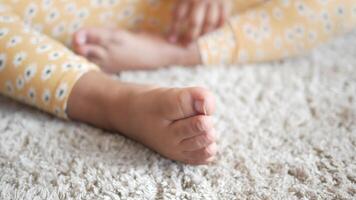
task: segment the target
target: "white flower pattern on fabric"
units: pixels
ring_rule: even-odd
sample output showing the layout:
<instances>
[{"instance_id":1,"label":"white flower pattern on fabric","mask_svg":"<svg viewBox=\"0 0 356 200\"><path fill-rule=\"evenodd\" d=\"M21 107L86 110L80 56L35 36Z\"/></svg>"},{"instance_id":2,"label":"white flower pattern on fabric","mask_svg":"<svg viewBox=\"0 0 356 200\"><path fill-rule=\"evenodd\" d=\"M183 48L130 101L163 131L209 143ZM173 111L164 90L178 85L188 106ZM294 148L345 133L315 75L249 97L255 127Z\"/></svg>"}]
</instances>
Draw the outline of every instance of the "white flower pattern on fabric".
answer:
<instances>
[{"instance_id":1,"label":"white flower pattern on fabric","mask_svg":"<svg viewBox=\"0 0 356 200\"><path fill-rule=\"evenodd\" d=\"M19 90L23 89L24 85L25 85L25 83L24 79L22 75L19 75L16 79L16 88Z\"/></svg>"},{"instance_id":2,"label":"white flower pattern on fabric","mask_svg":"<svg viewBox=\"0 0 356 200\"><path fill-rule=\"evenodd\" d=\"M10 31L6 28L0 28L0 39L1 39L6 36L9 32Z\"/></svg>"},{"instance_id":3,"label":"white flower pattern on fabric","mask_svg":"<svg viewBox=\"0 0 356 200\"><path fill-rule=\"evenodd\" d=\"M51 91L49 89L45 89L42 95L42 100L46 106L47 105L48 105L51 99Z\"/></svg>"},{"instance_id":4,"label":"white flower pattern on fabric","mask_svg":"<svg viewBox=\"0 0 356 200\"><path fill-rule=\"evenodd\" d=\"M20 52L16 54L15 55L13 62L13 64L16 68L20 66L26 58L27 57L27 53L23 51Z\"/></svg>"},{"instance_id":5,"label":"white flower pattern on fabric","mask_svg":"<svg viewBox=\"0 0 356 200\"><path fill-rule=\"evenodd\" d=\"M28 92L27 96L29 100L31 103L35 103L36 101L36 92L35 88L31 87L28 91Z\"/></svg>"},{"instance_id":6,"label":"white flower pattern on fabric","mask_svg":"<svg viewBox=\"0 0 356 200\"><path fill-rule=\"evenodd\" d=\"M34 98L33 104L47 111L57 113L60 117L65 117L66 100L75 82L85 73L92 70L99 70L96 66L77 56L63 45L63 43L70 47L72 34L83 26L110 25L128 29L148 26L164 30L168 29L166 19L161 16L162 12L151 12L171 8L166 0L146 0L132 1L110 0L73 1L65 0L60 1L48 0L32 1L20 0L12 0L0 5L0 47L5 50L0 52L0 79L1 91L19 100L30 100ZM356 3L352 0L272 0L268 1L252 0L260 3L231 17L223 27L200 38L198 42L201 57L204 64L224 64L256 62L279 59L311 48L331 37L356 26ZM235 4L244 0L235 0Z\"/></svg>"},{"instance_id":7,"label":"white flower pattern on fabric","mask_svg":"<svg viewBox=\"0 0 356 200\"><path fill-rule=\"evenodd\" d=\"M36 16L38 10L38 6L36 4L32 3L30 3L25 10L25 18L30 19L31 19Z\"/></svg>"},{"instance_id":8,"label":"white flower pattern on fabric","mask_svg":"<svg viewBox=\"0 0 356 200\"><path fill-rule=\"evenodd\" d=\"M51 48L52 50L52 46L47 44L44 44L40 46L36 49L37 53L43 53L50 50Z\"/></svg>"},{"instance_id":9,"label":"white flower pattern on fabric","mask_svg":"<svg viewBox=\"0 0 356 200\"><path fill-rule=\"evenodd\" d=\"M5 93L9 94L13 94L14 90L14 87L12 83L10 82L12 81L7 80L5 83Z\"/></svg>"},{"instance_id":10,"label":"white flower pattern on fabric","mask_svg":"<svg viewBox=\"0 0 356 200\"><path fill-rule=\"evenodd\" d=\"M57 88L56 93L56 98L58 101L62 101L64 98L67 92L68 88L68 84L64 83L61 83L59 87Z\"/></svg>"},{"instance_id":11,"label":"white flower pattern on fabric","mask_svg":"<svg viewBox=\"0 0 356 200\"><path fill-rule=\"evenodd\" d=\"M6 65L6 54L2 53L0 53L0 72L1 72L5 69Z\"/></svg>"},{"instance_id":12,"label":"white flower pattern on fabric","mask_svg":"<svg viewBox=\"0 0 356 200\"><path fill-rule=\"evenodd\" d=\"M24 73L25 81L27 82L31 81L34 76L36 75L37 69L37 65L35 63L31 63L33 64L28 65L25 70Z\"/></svg>"},{"instance_id":13,"label":"white flower pattern on fabric","mask_svg":"<svg viewBox=\"0 0 356 200\"><path fill-rule=\"evenodd\" d=\"M55 65L51 64L47 65L46 65L42 72L41 79L44 81L49 79L53 73L53 72L55 69Z\"/></svg>"},{"instance_id":14,"label":"white flower pattern on fabric","mask_svg":"<svg viewBox=\"0 0 356 200\"><path fill-rule=\"evenodd\" d=\"M15 46L22 42L22 37L20 36L14 36L14 38L13 36L7 44L7 48L10 48Z\"/></svg>"}]
</instances>

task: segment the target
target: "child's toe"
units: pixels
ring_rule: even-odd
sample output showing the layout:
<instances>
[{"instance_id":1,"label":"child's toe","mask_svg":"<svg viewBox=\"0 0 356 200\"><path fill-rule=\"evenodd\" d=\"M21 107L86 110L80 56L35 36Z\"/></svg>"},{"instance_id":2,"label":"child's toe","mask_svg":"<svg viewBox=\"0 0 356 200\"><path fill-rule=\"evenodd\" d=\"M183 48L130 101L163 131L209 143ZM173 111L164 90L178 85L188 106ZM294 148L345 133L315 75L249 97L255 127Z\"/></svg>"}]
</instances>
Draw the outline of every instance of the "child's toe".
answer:
<instances>
[{"instance_id":1,"label":"child's toe","mask_svg":"<svg viewBox=\"0 0 356 200\"><path fill-rule=\"evenodd\" d=\"M215 135L214 131L210 131L209 133L204 133L200 135L190 138L186 139L181 142L180 147L183 151L193 151L201 149L208 146L213 143L215 142Z\"/></svg>"},{"instance_id":2,"label":"child's toe","mask_svg":"<svg viewBox=\"0 0 356 200\"><path fill-rule=\"evenodd\" d=\"M111 29L105 28L83 28L74 33L72 43L73 41L73 47L75 48L82 45L89 44L93 44L97 45L106 46L109 44L112 39L113 35L113 31Z\"/></svg>"},{"instance_id":3,"label":"child's toe","mask_svg":"<svg viewBox=\"0 0 356 200\"><path fill-rule=\"evenodd\" d=\"M176 138L180 141L200 135L213 129L213 125L212 120L210 116L209 116L200 115L196 116L184 119L178 120L172 123L170 126L171 129Z\"/></svg>"},{"instance_id":4,"label":"child's toe","mask_svg":"<svg viewBox=\"0 0 356 200\"><path fill-rule=\"evenodd\" d=\"M213 95L207 90L203 88L195 87L190 88L178 89L170 90L166 91L172 94L168 95L162 104L167 105L162 109L164 114L168 119L173 121L198 115L212 115L215 109L215 104Z\"/></svg>"},{"instance_id":5,"label":"child's toe","mask_svg":"<svg viewBox=\"0 0 356 200\"><path fill-rule=\"evenodd\" d=\"M216 143L213 143L208 146L198 150L194 151L187 151L183 152L187 160L195 161L199 161L204 162L212 157L216 154L217 150L217 148Z\"/></svg>"}]
</instances>

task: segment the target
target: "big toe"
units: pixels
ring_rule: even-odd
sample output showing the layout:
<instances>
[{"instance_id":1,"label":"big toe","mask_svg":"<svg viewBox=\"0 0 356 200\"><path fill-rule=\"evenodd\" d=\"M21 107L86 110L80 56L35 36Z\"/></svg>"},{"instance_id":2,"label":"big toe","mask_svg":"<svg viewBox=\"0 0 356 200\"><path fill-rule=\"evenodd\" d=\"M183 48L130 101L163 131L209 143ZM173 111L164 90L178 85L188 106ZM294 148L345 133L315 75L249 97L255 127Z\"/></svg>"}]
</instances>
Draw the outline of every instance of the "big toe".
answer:
<instances>
[{"instance_id":1,"label":"big toe","mask_svg":"<svg viewBox=\"0 0 356 200\"><path fill-rule=\"evenodd\" d=\"M174 91L168 95L168 99L164 103L162 107L163 111L168 118L173 121L198 115L212 115L215 110L215 100L213 94L205 88L197 87L190 87L192 88L176 89L172 89Z\"/></svg>"},{"instance_id":2,"label":"big toe","mask_svg":"<svg viewBox=\"0 0 356 200\"><path fill-rule=\"evenodd\" d=\"M111 37L111 33L109 30L102 28L83 28L74 33L72 43L74 50L78 50L81 46L90 44L95 45L104 45L106 41L110 39Z\"/></svg>"}]
</instances>

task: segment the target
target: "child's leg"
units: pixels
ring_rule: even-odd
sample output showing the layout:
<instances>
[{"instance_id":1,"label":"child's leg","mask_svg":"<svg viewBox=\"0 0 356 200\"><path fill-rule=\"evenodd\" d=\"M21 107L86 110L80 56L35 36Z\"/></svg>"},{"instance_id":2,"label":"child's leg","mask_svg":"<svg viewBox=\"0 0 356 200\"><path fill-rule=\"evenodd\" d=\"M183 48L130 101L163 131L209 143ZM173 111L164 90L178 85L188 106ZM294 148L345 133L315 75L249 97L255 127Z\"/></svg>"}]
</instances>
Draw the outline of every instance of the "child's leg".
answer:
<instances>
[{"instance_id":1,"label":"child's leg","mask_svg":"<svg viewBox=\"0 0 356 200\"><path fill-rule=\"evenodd\" d=\"M0 79L1 93L20 101L24 102L65 118L66 101L75 82L83 74L91 70L98 70L97 66L88 62L84 59L76 56L61 44L51 39L46 36L34 31L29 27L24 25L21 19L9 9L0 12Z\"/></svg>"},{"instance_id":2,"label":"child's leg","mask_svg":"<svg viewBox=\"0 0 356 200\"><path fill-rule=\"evenodd\" d=\"M89 72L82 77L75 85L68 102L68 113L71 118L90 123L103 128L120 131L123 134L142 143L168 158L192 164L203 164L211 161L216 151L215 136L214 129L211 120L211 115L214 110L214 100L210 93L201 88L185 88L181 89L173 88L161 88L149 86L124 83L113 80L107 75L101 72Z\"/></svg>"},{"instance_id":3,"label":"child's leg","mask_svg":"<svg viewBox=\"0 0 356 200\"><path fill-rule=\"evenodd\" d=\"M274 0L270 0L265 3L241 13L231 18L228 24L221 29L206 36L202 37L199 41L199 46L202 58L204 64L260 62L279 59L297 54L303 53L327 40L350 30L356 26L356 4L354 0L331 0L327 1L313 0L286 1Z\"/></svg>"},{"instance_id":4,"label":"child's leg","mask_svg":"<svg viewBox=\"0 0 356 200\"><path fill-rule=\"evenodd\" d=\"M187 48L167 42L165 37L150 34L146 34L155 28L147 26L147 22L141 24L139 28L145 30L145 34L139 34L115 28L105 28L99 27L85 28L75 33L73 44L74 50L79 54L99 65L108 72L116 72L129 69L148 69L172 65L178 65L189 66L201 64L201 57L199 51L198 45L194 44ZM171 11L177 0L160 0L156 1L155 6L149 5L146 1L136 1L135 5L145 17L157 22L156 32L160 30L162 32L170 28L170 24L172 16ZM247 9L259 5L266 0L253 0L249 1L241 0L227 0L227 5L233 14L245 11Z\"/></svg>"},{"instance_id":5,"label":"child's leg","mask_svg":"<svg viewBox=\"0 0 356 200\"><path fill-rule=\"evenodd\" d=\"M122 69L143 68L151 68L177 64L183 65L206 64L219 64L223 63L230 64L236 63L257 62L275 60L303 53L333 37L350 30L356 26L356 3L351 0L327 1L311 0L289 1L269 0L271 1L255 0L244 4L239 1L229 1L235 3L234 11L237 12L224 27L199 39L198 43L193 43L190 48L179 48L166 42L161 37L158 41L132 33L129 37L117 35L107 37L120 42L113 42L103 43L95 41L89 44L95 46L84 51L77 51L82 55L90 59L93 54L96 62L112 71L118 71ZM103 31L97 31L88 35L93 38L100 36ZM168 59L158 59L157 54ZM129 49L125 54L121 54L125 49ZM136 41L140 41L141 46L137 45Z\"/></svg>"},{"instance_id":6,"label":"child's leg","mask_svg":"<svg viewBox=\"0 0 356 200\"><path fill-rule=\"evenodd\" d=\"M138 29L159 32L164 32L170 19L170 10L175 0L160 0L153 2L143 0L133 1L89 1L85 0L67 1L42 1L38 0L34 1L19 0L6 2L12 8L13 12L20 16L27 24L35 29L68 46L71 46L73 34L80 28L89 27L97 28L102 27L120 27L124 29ZM187 54L185 49L170 44L158 37L153 38L151 35L140 35L140 37L127 31L121 30L124 34L115 35L115 41L121 44L125 43L126 45L117 46L109 52L102 50L109 50L90 37L81 45L78 44L74 46L77 53L103 67L105 71L114 72L124 69L130 69L141 65L146 67L167 65L179 61L183 61L187 64L195 64L191 60L199 60L199 54L194 57L190 54ZM105 33L98 31L96 31L102 39ZM108 59L107 56L113 57L116 59ZM138 58L141 56L147 55L147 57Z\"/></svg>"},{"instance_id":7,"label":"child's leg","mask_svg":"<svg viewBox=\"0 0 356 200\"><path fill-rule=\"evenodd\" d=\"M44 35L40 34L25 26L18 16L9 11L0 11L0 91L4 95L37 107L43 110L65 118L68 114L70 118L90 123L100 127L120 131L127 136L140 142L169 158L193 164L202 164L210 161L216 150L213 126L209 120L214 108L213 100L209 92L200 88L173 89L155 88L118 82L113 80L107 75L97 70L96 66L76 56L62 45Z\"/></svg>"}]
</instances>

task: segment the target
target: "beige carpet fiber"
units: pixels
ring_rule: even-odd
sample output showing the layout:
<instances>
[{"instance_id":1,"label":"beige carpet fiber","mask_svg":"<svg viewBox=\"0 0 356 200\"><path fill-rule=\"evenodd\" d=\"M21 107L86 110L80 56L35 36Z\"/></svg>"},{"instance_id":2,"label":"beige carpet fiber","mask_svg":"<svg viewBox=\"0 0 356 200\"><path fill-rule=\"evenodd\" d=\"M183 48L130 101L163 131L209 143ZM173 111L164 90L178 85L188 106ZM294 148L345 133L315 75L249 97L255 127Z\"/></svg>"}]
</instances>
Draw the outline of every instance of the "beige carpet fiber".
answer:
<instances>
[{"instance_id":1,"label":"beige carpet fiber","mask_svg":"<svg viewBox=\"0 0 356 200\"><path fill-rule=\"evenodd\" d=\"M258 65L186 69L177 67L149 72L131 72L122 74L122 79L144 83L153 83L165 86L191 86L200 85L209 88L216 94L218 111L215 118L216 126L219 133L219 154L216 162L208 166L188 166L168 160L138 144L117 134L113 134L79 123L65 122L31 108L16 103L6 98L0 97L0 199L189 199L356 199L356 32L355 32L318 49L307 56L281 62Z\"/></svg>"}]
</instances>

